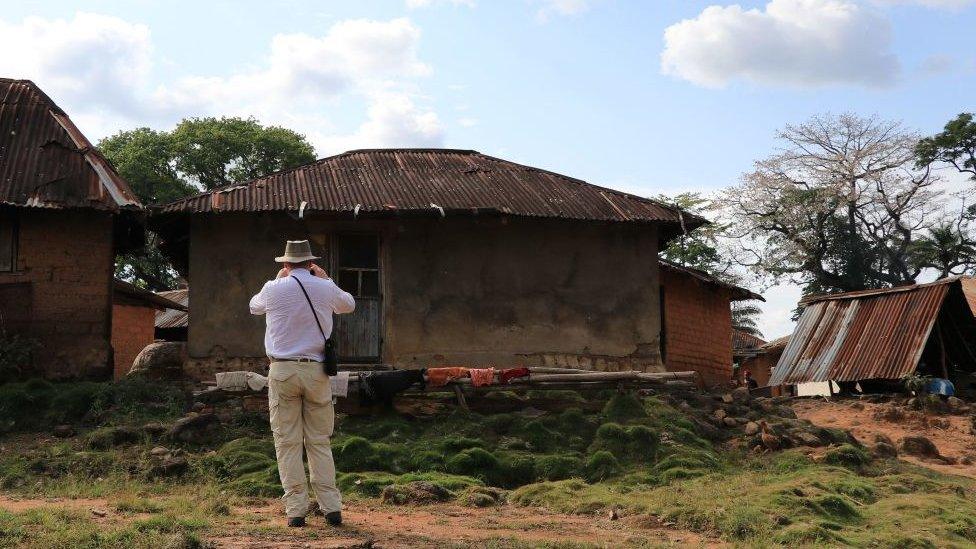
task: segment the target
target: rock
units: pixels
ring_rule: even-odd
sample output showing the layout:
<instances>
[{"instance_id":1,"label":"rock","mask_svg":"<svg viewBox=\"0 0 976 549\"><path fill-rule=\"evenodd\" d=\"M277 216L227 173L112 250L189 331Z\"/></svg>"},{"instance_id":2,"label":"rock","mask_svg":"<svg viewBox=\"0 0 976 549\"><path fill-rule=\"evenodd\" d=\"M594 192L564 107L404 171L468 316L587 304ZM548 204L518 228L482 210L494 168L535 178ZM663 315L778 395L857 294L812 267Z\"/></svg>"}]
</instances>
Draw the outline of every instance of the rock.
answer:
<instances>
[{"instance_id":1,"label":"rock","mask_svg":"<svg viewBox=\"0 0 976 549\"><path fill-rule=\"evenodd\" d=\"M883 458L896 458L898 453L894 445L881 441L875 443L871 450L876 457Z\"/></svg>"},{"instance_id":2,"label":"rock","mask_svg":"<svg viewBox=\"0 0 976 549\"><path fill-rule=\"evenodd\" d=\"M192 404L191 409L194 412L201 412L208 406L202 402L197 401Z\"/></svg>"},{"instance_id":3,"label":"rock","mask_svg":"<svg viewBox=\"0 0 976 549\"><path fill-rule=\"evenodd\" d=\"M754 435L759 432L759 425L752 421L745 424L744 431L746 435Z\"/></svg>"},{"instance_id":4,"label":"rock","mask_svg":"<svg viewBox=\"0 0 976 549\"><path fill-rule=\"evenodd\" d=\"M722 403L723 402L729 404L733 403L735 399L731 393L726 393L721 396Z\"/></svg>"},{"instance_id":5,"label":"rock","mask_svg":"<svg viewBox=\"0 0 976 549\"><path fill-rule=\"evenodd\" d=\"M734 400L740 402L748 402L751 398L751 396L748 387L738 387L732 391L731 395Z\"/></svg>"},{"instance_id":6,"label":"rock","mask_svg":"<svg viewBox=\"0 0 976 549\"><path fill-rule=\"evenodd\" d=\"M170 477L179 476L186 472L188 468L188 462L186 458L181 456L166 456L157 463L153 468L154 475L158 477Z\"/></svg>"},{"instance_id":7,"label":"rock","mask_svg":"<svg viewBox=\"0 0 976 549\"><path fill-rule=\"evenodd\" d=\"M97 517L101 517L102 518L107 516L108 512L104 510L96 508L91 508L90 510L91 514Z\"/></svg>"},{"instance_id":8,"label":"rock","mask_svg":"<svg viewBox=\"0 0 976 549\"><path fill-rule=\"evenodd\" d=\"M950 410L955 411L966 406L966 404L963 400L958 398L959 397L951 396L945 401L947 405Z\"/></svg>"},{"instance_id":9,"label":"rock","mask_svg":"<svg viewBox=\"0 0 976 549\"><path fill-rule=\"evenodd\" d=\"M612 509L609 514L609 517L608 517L610 521L615 521L619 519L619 516L616 509Z\"/></svg>"},{"instance_id":10,"label":"rock","mask_svg":"<svg viewBox=\"0 0 976 549\"><path fill-rule=\"evenodd\" d=\"M850 408L854 410L864 410L865 406L862 402L855 401L850 404Z\"/></svg>"},{"instance_id":11,"label":"rock","mask_svg":"<svg viewBox=\"0 0 976 549\"><path fill-rule=\"evenodd\" d=\"M894 443L890 437L881 433L875 433L874 438L875 443L884 443L889 445L894 446Z\"/></svg>"},{"instance_id":12,"label":"rock","mask_svg":"<svg viewBox=\"0 0 976 549\"><path fill-rule=\"evenodd\" d=\"M142 428L145 432L151 436L157 436L161 435L167 431L167 426L162 423L158 422L147 422Z\"/></svg>"},{"instance_id":13,"label":"rock","mask_svg":"<svg viewBox=\"0 0 976 549\"><path fill-rule=\"evenodd\" d=\"M71 437L75 435L75 429L70 425L58 425L53 428L52 433L55 437L60 438L67 438Z\"/></svg>"},{"instance_id":14,"label":"rock","mask_svg":"<svg viewBox=\"0 0 976 549\"><path fill-rule=\"evenodd\" d=\"M161 446L157 446L150 451L150 455L155 456L163 456L171 452L166 448Z\"/></svg>"},{"instance_id":15,"label":"rock","mask_svg":"<svg viewBox=\"0 0 976 549\"><path fill-rule=\"evenodd\" d=\"M693 418L692 421L694 422L696 431L699 435L708 440L713 442L723 440L727 437L720 430L710 423Z\"/></svg>"},{"instance_id":16,"label":"rock","mask_svg":"<svg viewBox=\"0 0 976 549\"><path fill-rule=\"evenodd\" d=\"M220 425L220 421L215 414L192 414L178 420L172 425L167 434L171 439L193 443L202 443L207 441Z\"/></svg>"},{"instance_id":17,"label":"rock","mask_svg":"<svg viewBox=\"0 0 976 549\"><path fill-rule=\"evenodd\" d=\"M900 442L901 450L907 454L919 457L925 457L936 458L940 457L940 453L937 447L927 438L923 436L905 436Z\"/></svg>"},{"instance_id":18,"label":"rock","mask_svg":"<svg viewBox=\"0 0 976 549\"><path fill-rule=\"evenodd\" d=\"M442 486L431 482L423 481L415 481L400 485L391 485L384 488L381 493L381 501L384 503L401 505L406 504L425 504L448 501L453 498L454 494Z\"/></svg>"},{"instance_id":19,"label":"rock","mask_svg":"<svg viewBox=\"0 0 976 549\"><path fill-rule=\"evenodd\" d=\"M797 419L797 416L794 410L790 406L776 406L775 414L781 417L792 419Z\"/></svg>"},{"instance_id":20,"label":"rock","mask_svg":"<svg viewBox=\"0 0 976 549\"><path fill-rule=\"evenodd\" d=\"M798 445L813 447L819 447L824 445L824 441L816 435L807 431L800 431L793 433L792 438L795 439Z\"/></svg>"},{"instance_id":21,"label":"rock","mask_svg":"<svg viewBox=\"0 0 976 549\"><path fill-rule=\"evenodd\" d=\"M734 419L738 425L744 425L748 423L749 423L749 419L748 419L744 417L736 417L732 419Z\"/></svg>"},{"instance_id":22,"label":"rock","mask_svg":"<svg viewBox=\"0 0 976 549\"><path fill-rule=\"evenodd\" d=\"M713 414L716 419L722 420L727 416L727 412L724 409L720 408L715 410L714 414Z\"/></svg>"},{"instance_id":23,"label":"rock","mask_svg":"<svg viewBox=\"0 0 976 549\"><path fill-rule=\"evenodd\" d=\"M142 375L154 380L171 380L183 378L183 366L187 358L186 342L165 342L161 341L152 343L143 348L134 360L128 375Z\"/></svg>"},{"instance_id":24,"label":"rock","mask_svg":"<svg viewBox=\"0 0 976 549\"><path fill-rule=\"evenodd\" d=\"M735 418L727 417L723 418L723 423L728 427L737 427L738 423Z\"/></svg>"}]
</instances>

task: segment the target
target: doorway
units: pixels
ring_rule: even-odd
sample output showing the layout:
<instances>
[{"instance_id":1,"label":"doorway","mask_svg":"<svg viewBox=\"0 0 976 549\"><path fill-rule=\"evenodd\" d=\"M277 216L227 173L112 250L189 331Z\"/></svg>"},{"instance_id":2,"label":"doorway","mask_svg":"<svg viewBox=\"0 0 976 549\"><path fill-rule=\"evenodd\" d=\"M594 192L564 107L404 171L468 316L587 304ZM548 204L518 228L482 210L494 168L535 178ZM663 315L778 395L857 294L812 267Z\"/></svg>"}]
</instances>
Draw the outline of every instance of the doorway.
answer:
<instances>
[{"instance_id":1,"label":"doorway","mask_svg":"<svg viewBox=\"0 0 976 549\"><path fill-rule=\"evenodd\" d=\"M339 287L353 295L357 301L354 313L336 316L335 337L340 362L379 362L381 355L381 318L382 306L380 256L379 250L380 242L379 236L374 234L350 233L335 235L333 250L334 277Z\"/></svg>"}]
</instances>

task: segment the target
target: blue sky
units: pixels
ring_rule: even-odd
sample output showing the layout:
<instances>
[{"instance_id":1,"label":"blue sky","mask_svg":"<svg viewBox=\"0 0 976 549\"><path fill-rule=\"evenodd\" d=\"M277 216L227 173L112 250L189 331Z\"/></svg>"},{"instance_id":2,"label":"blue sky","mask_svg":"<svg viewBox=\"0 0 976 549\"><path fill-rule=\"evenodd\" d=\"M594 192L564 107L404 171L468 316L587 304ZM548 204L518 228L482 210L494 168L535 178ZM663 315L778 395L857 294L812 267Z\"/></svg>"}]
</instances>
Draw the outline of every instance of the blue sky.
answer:
<instances>
[{"instance_id":1,"label":"blue sky","mask_svg":"<svg viewBox=\"0 0 976 549\"><path fill-rule=\"evenodd\" d=\"M973 0L779 0L756 2L583 0L396 0L369 2L282 1L278 2L44 1L7 4L0 18L0 48L24 53L0 58L0 75L36 79L94 140L136 125L167 129L184 116L237 114L288 126L307 134L322 156L357 147L438 146L474 149L644 195L695 190L710 192L732 185L758 159L773 152L775 129L820 113L850 111L900 120L923 133L933 133L958 112L975 110L976 66L971 37L976 4ZM788 286L770 290L762 326L769 338L788 333L797 290Z\"/></svg>"}]
</instances>

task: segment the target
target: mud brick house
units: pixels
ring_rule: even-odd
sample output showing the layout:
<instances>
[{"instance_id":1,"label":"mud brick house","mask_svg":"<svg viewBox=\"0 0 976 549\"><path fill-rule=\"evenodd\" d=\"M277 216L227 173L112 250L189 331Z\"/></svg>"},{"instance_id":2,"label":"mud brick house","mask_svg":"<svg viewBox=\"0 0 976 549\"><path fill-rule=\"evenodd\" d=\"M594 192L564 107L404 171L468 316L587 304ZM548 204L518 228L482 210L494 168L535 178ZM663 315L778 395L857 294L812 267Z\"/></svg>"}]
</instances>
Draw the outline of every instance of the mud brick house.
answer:
<instances>
[{"instance_id":1,"label":"mud brick house","mask_svg":"<svg viewBox=\"0 0 976 549\"><path fill-rule=\"evenodd\" d=\"M764 301L762 297L748 290L725 282L703 271L679 265L662 259L660 265L661 277L661 307L663 322L662 342L661 347L665 365L668 371L698 371L704 383L709 386L728 383L732 377L733 367L733 337L731 310L731 301L752 300Z\"/></svg>"},{"instance_id":2,"label":"mud brick house","mask_svg":"<svg viewBox=\"0 0 976 549\"><path fill-rule=\"evenodd\" d=\"M185 306L161 295L135 286L129 283L116 279L114 282L112 330L111 341L114 352L114 378L119 379L128 373L135 358L143 348L156 340L156 315L171 311L185 314Z\"/></svg>"},{"instance_id":3,"label":"mud brick house","mask_svg":"<svg viewBox=\"0 0 976 549\"><path fill-rule=\"evenodd\" d=\"M604 370L662 370L658 250L684 227L695 228L706 221L652 200L593 185L581 180L465 150L423 149L355 150L239 185L228 186L163 206L150 218L150 226L162 237L164 250L189 280L188 371L202 378L224 369L264 369L263 318L249 315L248 300L278 270L272 259L280 253L285 239L309 239L338 285L356 295L356 313L338 317L336 340L344 362L382 363L404 368L437 365L552 365Z\"/></svg>"},{"instance_id":4,"label":"mud brick house","mask_svg":"<svg viewBox=\"0 0 976 549\"><path fill-rule=\"evenodd\" d=\"M130 189L60 108L31 81L0 79L0 325L6 333L20 333L37 341L41 346L32 366L36 372L50 378L110 378L112 371L112 348L110 342L112 319L113 263L115 254L142 245L143 207Z\"/></svg>"},{"instance_id":5,"label":"mud brick house","mask_svg":"<svg viewBox=\"0 0 976 549\"><path fill-rule=\"evenodd\" d=\"M740 368L749 370L760 387L768 386L773 370L779 360L789 341L790 336L788 335L773 340L767 343L762 344L743 357L740 363Z\"/></svg>"}]
</instances>

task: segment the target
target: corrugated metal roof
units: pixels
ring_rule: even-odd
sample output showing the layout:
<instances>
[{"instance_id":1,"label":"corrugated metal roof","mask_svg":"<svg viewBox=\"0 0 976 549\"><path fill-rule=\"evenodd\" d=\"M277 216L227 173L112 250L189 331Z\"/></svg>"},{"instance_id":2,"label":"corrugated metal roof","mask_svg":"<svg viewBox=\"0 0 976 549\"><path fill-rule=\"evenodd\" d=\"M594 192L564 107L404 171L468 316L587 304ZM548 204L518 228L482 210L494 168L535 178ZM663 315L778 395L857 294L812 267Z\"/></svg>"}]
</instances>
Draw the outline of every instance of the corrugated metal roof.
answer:
<instances>
[{"instance_id":1,"label":"corrugated metal roof","mask_svg":"<svg viewBox=\"0 0 976 549\"><path fill-rule=\"evenodd\" d=\"M431 149L376 149L351 151L241 184L229 186L167 204L160 209L160 214L242 211L299 210L305 202L305 210L366 214L380 212L429 212L433 214L469 214L481 212L496 212L512 215L626 222L650 221L684 225L688 230L706 223L704 219L653 200L601 187L553 172L514 163L469 150Z\"/></svg>"},{"instance_id":2,"label":"corrugated metal roof","mask_svg":"<svg viewBox=\"0 0 976 549\"><path fill-rule=\"evenodd\" d=\"M659 258L659 264L663 269L667 269L673 272L689 276L707 284L722 288L731 291L731 301L757 300L765 302L765 300L762 296L744 288L726 282L704 271L681 265L663 258Z\"/></svg>"},{"instance_id":3,"label":"corrugated metal roof","mask_svg":"<svg viewBox=\"0 0 976 549\"><path fill-rule=\"evenodd\" d=\"M741 330L733 328L732 332L733 350L738 353L756 350L766 344L766 341L759 337Z\"/></svg>"},{"instance_id":4,"label":"corrugated metal roof","mask_svg":"<svg viewBox=\"0 0 976 549\"><path fill-rule=\"evenodd\" d=\"M127 298L132 301L159 309L160 311L172 308L181 309L185 310L185 306L167 297L136 286L132 284L118 279L113 279L113 287L116 298L120 297Z\"/></svg>"},{"instance_id":5,"label":"corrugated metal roof","mask_svg":"<svg viewBox=\"0 0 976 549\"><path fill-rule=\"evenodd\" d=\"M959 282L959 277L954 277L927 284L812 297L802 301L805 307L796 327L770 379L770 386L815 381L851 381L865 379L900 379L915 370L946 297L953 285Z\"/></svg>"},{"instance_id":6,"label":"corrugated metal roof","mask_svg":"<svg viewBox=\"0 0 976 549\"><path fill-rule=\"evenodd\" d=\"M112 210L122 207L140 209L142 205L126 184L115 172L109 163L91 144L63 111L31 81L0 78L0 203L20 206L53 208L82 207Z\"/></svg>"},{"instance_id":7,"label":"corrugated metal roof","mask_svg":"<svg viewBox=\"0 0 976 549\"><path fill-rule=\"evenodd\" d=\"M185 310L172 309L168 309L161 311L157 311L155 318L155 328L183 328L188 327L188 289L181 289L179 290L157 292L158 295L181 305Z\"/></svg>"}]
</instances>

